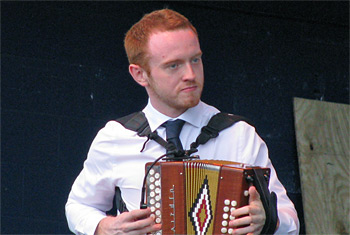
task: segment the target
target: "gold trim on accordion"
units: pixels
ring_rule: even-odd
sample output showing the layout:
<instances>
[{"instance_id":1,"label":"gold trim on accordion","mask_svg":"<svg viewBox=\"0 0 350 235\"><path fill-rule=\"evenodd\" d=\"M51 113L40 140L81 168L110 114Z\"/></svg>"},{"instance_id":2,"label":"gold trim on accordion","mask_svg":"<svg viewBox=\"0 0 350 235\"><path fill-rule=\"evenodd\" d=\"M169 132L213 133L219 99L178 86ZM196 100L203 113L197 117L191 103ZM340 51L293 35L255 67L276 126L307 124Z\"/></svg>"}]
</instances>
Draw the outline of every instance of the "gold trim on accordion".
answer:
<instances>
[{"instance_id":1,"label":"gold trim on accordion","mask_svg":"<svg viewBox=\"0 0 350 235\"><path fill-rule=\"evenodd\" d=\"M150 170L146 182L146 195L147 205L155 216L155 223L162 223L162 230L155 233L156 234L230 234L232 230L228 226L228 222L233 219L230 215L231 211L248 204L248 189L251 183L247 179L254 174L252 169L262 171L268 181L271 169L267 168L254 167L239 163L227 161L211 160L192 160L186 161L157 162ZM147 171L152 163L146 163L146 171Z\"/></svg>"}]
</instances>

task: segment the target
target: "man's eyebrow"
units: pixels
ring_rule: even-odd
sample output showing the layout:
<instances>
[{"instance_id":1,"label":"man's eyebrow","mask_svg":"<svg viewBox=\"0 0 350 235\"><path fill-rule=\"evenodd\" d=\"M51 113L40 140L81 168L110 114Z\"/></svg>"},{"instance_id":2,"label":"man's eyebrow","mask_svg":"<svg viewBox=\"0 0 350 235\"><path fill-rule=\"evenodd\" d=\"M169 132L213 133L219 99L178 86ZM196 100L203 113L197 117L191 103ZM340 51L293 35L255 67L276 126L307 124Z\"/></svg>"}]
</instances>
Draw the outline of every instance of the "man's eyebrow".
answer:
<instances>
[{"instance_id":1,"label":"man's eyebrow","mask_svg":"<svg viewBox=\"0 0 350 235\"><path fill-rule=\"evenodd\" d=\"M168 61L167 61L163 63L163 66L166 66L171 64L176 63L183 61L182 59L173 59Z\"/></svg>"},{"instance_id":2,"label":"man's eyebrow","mask_svg":"<svg viewBox=\"0 0 350 235\"><path fill-rule=\"evenodd\" d=\"M163 63L165 65L171 64L171 63L183 61L183 59L171 59ZM197 53L190 57L190 58L194 58L200 56L204 55L203 54L201 50L200 52Z\"/></svg>"},{"instance_id":3,"label":"man's eyebrow","mask_svg":"<svg viewBox=\"0 0 350 235\"><path fill-rule=\"evenodd\" d=\"M200 52L199 52L192 57L192 58L195 57L202 56L203 54L201 50Z\"/></svg>"}]
</instances>

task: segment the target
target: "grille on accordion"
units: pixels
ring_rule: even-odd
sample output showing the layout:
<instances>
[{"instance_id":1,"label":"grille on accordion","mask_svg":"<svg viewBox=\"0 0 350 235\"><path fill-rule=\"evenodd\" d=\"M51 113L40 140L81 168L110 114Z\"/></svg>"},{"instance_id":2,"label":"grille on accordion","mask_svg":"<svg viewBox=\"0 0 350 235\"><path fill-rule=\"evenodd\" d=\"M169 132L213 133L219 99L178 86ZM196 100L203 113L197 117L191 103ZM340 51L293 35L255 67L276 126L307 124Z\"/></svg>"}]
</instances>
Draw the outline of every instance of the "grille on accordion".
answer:
<instances>
[{"instance_id":1,"label":"grille on accordion","mask_svg":"<svg viewBox=\"0 0 350 235\"><path fill-rule=\"evenodd\" d=\"M231 211L248 204L248 189L250 185L249 179L254 178L253 167L239 163L227 161L207 160L192 160L186 161L157 162L150 170L146 182L146 195L147 205L155 216L155 223L162 223L162 230L154 234L223 234L231 232L228 223L232 218L230 217ZM270 169L266 168L254 167L255 171L262 171L268 181L270 173ZM152 163L146 163L146 171L147 171Z\"/></svg>"}]
</instances>

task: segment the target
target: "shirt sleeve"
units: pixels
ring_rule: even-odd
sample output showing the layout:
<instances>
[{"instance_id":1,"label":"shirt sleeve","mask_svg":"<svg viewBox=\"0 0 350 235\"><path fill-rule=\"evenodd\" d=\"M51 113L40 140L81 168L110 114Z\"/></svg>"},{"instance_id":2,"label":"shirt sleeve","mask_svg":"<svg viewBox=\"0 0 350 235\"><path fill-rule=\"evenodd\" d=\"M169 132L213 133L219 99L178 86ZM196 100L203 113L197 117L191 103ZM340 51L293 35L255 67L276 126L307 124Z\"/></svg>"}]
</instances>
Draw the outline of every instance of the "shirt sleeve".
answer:
<instances>
[{"instance_id":1,"label":"shirt sleeve","mask_svg":"<svg viewBox=\"0 0 350 235\"><path fill-rule=\"evenodd\" d=\"M106 145L108 137L102 129L97 135L92 144L82 170L74 182L65 207L68 225L71 231L76 234L84 234L93 235L100 220L107 216L105 212L112 208L113 199L115 190L115 185L111 176L112 171L106 158L110 155L109 151L110 147Z\"/></svg>"},{"instance_id":2,"label":"shirt sleeve","mask_svg":"<svg viewBox=\"0 0 350 235\"><path fill-rule=\"evenodd\" d=\"M250 159L254 165L263 167L267 167L271 169L269 187L270 192L275 192L277 196L277 206L279 222L279 226L274 234L299 234L299 222L297 214L294 205L287 195L284 187L280 181L268 155L268 149L265 142L263 141L252 126L246 125L242 128L246 134L240 136L245 139L241 141L242 151L242 156L247 159Z\"/></svg>"},{"instance_id":3,"label":"shirt sleeve","mask_svg":"<svg viewBox=\"0 0 350 235\"><path fill-rule=\"evenodd\" d=\"M232 157L239 162L257 166L270 168L271 170L269 185L270 192L275 192L277 196L277 206L279 222L279 226L274 234L299 234L299 220L294 205L287 195L284 187L279 180L275 170L269 158L268 149L266 144L255 131L255 128L243 122L239 122L229 129L222 132L222 138L230 139L233 141L230 148L230 153L234 153Z\"/></svg>"}]
</instances>

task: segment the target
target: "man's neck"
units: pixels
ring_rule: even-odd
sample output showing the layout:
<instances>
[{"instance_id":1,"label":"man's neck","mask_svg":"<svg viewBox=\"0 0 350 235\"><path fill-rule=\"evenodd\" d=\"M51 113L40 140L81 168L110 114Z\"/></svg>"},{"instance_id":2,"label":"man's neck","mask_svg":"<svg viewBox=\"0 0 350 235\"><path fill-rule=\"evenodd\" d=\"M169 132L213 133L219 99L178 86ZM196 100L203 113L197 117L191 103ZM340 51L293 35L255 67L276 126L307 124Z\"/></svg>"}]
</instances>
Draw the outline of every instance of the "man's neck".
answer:
<instances>
[{"instance_id":1,"label":"man's neck","mask_svg":"<svg viewBox=\"0 0 350 235\"><path fill-rule=\"evenodd\" d=\"M172 118L175 118L179 116L188 110L188 108L178 109L180 108L172 108L168 106L164 107L160 105L155 105L150 99L150 104L151 104L153 108L162 114Z\"/></svg>"}]
</instances>

